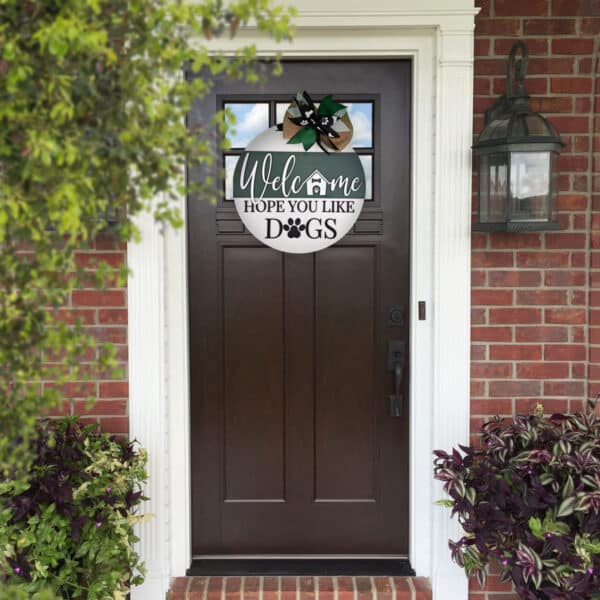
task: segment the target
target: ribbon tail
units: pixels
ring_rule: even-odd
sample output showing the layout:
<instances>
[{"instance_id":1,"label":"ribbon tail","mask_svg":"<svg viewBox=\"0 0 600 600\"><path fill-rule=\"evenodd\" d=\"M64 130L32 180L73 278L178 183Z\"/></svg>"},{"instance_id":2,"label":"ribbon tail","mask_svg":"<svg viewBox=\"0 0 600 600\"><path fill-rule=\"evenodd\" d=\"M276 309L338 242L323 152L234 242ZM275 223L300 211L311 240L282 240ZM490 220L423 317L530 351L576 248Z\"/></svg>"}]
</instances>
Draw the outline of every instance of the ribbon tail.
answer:
<instances>
[{"instance_id":1,"label":"ribbon tail","mask_svg":"<svg viewBox=\"0 0 600 600\"><path fill-rule=\"evenodd\" d=\"M304 91L303 90L302 95L307 103L307 104L314 112L315 108L314 103L308 92Z\"/></svg>"},{"instance_id":2,"label":"ribbon tail","mask_svg":"<svg viewBox=\"0 0 600 600\"><path fill-rule=\"evenodd\" d=\"M327 154L329 154L330 153L323 144L320 138L320 136L317 131L317 136L316 141L317 145Z\"/></svg>"},{"instance_id":3,"label":"ribbon tail","mask_svg":"<svg viewBox=\"0 0 600 600\"><path fill-rule=\"evenodd\" d=\"M316 114L316 109L314 103L309 95L306 91L302 91L302 97L307 105L305 106L300 102L299 102L297 96L293 99L301 113L302 117L306 118L306 108Z\"/></svg>"},{"instance_id":4,"label":"ribbon tail","mask_svg":"<svg viewBox=\"0 0 600 600\"><path fill-rule=\"evenodd\" d=\"M297 98L294 98L294 102L295 102L301 115L300 119L306 119L306 113L304 109L304 106L299 102Z\"/></svg>"}]
</instances>

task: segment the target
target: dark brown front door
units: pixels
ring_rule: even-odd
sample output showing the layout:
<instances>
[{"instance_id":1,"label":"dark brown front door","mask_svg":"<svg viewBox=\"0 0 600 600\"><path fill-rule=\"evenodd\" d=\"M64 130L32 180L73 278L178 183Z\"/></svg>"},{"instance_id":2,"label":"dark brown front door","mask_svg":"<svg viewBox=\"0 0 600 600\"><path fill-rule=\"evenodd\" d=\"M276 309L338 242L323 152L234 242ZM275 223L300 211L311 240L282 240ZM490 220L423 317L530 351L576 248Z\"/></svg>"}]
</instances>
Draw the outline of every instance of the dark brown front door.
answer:
<instances>
[{"instance_id":1,"label":"dark brown front door","mask_svg":"<svg viewBox=\"0 0 600 600\"><path fill-rule=\"evenodd\" d=\"M403 373L390 371L387 354L391 341L403 342L408 349L411 65L408 61L286 62L283 74L258 88L231 82L217 82L214 92L191 113L190 122L206 122L214 111L227 103L239 116L238 134L232 140L241 148L249 136L272 124L298 90L306 89L316 101L327 94L350 106L355 130L354 143L371 180L371 192L353 232L336 245L312 255L283 254L259 244L243 227L227 194L215 206L200 200L189 200L189 262L193 555L268 554L406 554L408 549L408 364ZM402 377L403 416L391 416L390 400L396 377ZM234 148L223 161L231 169L239 152Z\"/></svg>"}]
</instances>

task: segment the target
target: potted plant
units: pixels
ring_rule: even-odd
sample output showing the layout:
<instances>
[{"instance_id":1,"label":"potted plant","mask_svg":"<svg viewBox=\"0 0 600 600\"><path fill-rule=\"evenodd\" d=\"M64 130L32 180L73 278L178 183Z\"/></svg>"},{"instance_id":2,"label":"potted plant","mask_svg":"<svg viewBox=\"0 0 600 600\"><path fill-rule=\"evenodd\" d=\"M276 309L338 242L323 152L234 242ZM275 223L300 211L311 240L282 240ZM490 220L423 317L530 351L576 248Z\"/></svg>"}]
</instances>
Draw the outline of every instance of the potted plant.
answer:
<instances>
[{"instance_id":1,"label":"potted plant","mask_svg":"<svg viewBox=\"0 0 600 600\"><path fill-rule=\"evenodd\" d=\"M480 435L481 447L460 447L450 453L440 450L435 452L435 477L442 482L449 499L440 501L457 515L465 534L458 540L449 542L453 560L484 584L491 563L496 562L500 565L502 580L512 580L519 597L529 600L600 600L600 421L592 411L573 415L556 414L546 419L539 405L534 414L517 416L507 421L497 417L483 426Z\"/></svg>"}]
</instances>

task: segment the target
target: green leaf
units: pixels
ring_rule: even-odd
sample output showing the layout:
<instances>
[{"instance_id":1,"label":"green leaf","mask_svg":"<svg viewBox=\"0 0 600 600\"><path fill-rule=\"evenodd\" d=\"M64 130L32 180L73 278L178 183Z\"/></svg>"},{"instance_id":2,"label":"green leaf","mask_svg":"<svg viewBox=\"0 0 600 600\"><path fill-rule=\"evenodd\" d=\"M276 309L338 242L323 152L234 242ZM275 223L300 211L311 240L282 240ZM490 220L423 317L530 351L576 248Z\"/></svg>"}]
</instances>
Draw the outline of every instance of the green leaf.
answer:
<instances>
[{"instance_id":1,"label":"green leaf","mask_svg":"<svg viewBox=\"0 0 600 600\"><path fill-rule=\"evenodd\" d=\"M573 477L569 474L566 481L564 486L563 487L562 493L563 497L568 497L573 493L574 489L574 484Z\"/></svg>"},{"instance_id":2,"label":"green leaf","mask_svg":"<svg viewBox=\"0 0 600 600\"><path fill-rule=\"evenodd\" d=\"M311 127L304 127L293 136L288 142L288 144L297 144L302 143L305 151L313 146L317 138L317 134L316 130Z\"/></svg>"},{"instance_id":3,"label":"green leaf","mask_svg":"<svg viewBox=\"0 0 600 600\"><path fill-rule=\"evenodd\" d=\"M538 518L534 517L531 517L528 522L529 528L532 533L535 537L539 539L543 539L542 521Z\"/></svg>"},{"instance_id":4,"label":"green leaf","mask_svg":"<svg viewBox=\"0 0 600 600\"><path fill-rule=\"evenodd\" d=\"M575 506L576 502L576 498L574 497L567 498L561 503L557 512L557 517L563 517L571 515L574 511Z\"/></svg>"},{"instance_id":5,"label":"green leaf","mask_svg":"<svg viewBox=\"0 0 600 600\"><path fill-rule=\"evenodd\" d=\"M531 517L528 522L530 530L537 539L545 539L547 534L556 535L565 535L569 533L569 528L566 523L553 520L551 513L549 510L544 517L543 521L535 517Z\"/></svg>"},{"instance_id":6,"label":"green leaf","mask_svg":"<svg viewBox=\"0 0 600 600\"><path fill-rule=\"evenodd\" d=\"M51 53L52 54L59 57L63 57L67 53L68 47L68 43L63 37L55 36L49 39L48 47Z\"/></svg>"},{"instance_id":7,"label":"green leaf","mask_svg":"<svg viewBox=\"0 0 600 600\"><path fill-rule=\"evenodd\" d=\"M340 111L346 110L348 108L346 106L341 104L333 101L331 94L322 99L317 110L317 114L321 116L330 116L334 115Z\"/></svg>"},{"instance_id":8,"label":"green leaf","mask_svg":"<svg viewBox=\"0 0 600 600\"><path fill-rule=\"evenodd\" d=\"M453 507L455 503L453 500L447 499L441 499L434 502L434 504L438 506L442 506L446 507L451 508Z\"/></svg>"}]
</instances>

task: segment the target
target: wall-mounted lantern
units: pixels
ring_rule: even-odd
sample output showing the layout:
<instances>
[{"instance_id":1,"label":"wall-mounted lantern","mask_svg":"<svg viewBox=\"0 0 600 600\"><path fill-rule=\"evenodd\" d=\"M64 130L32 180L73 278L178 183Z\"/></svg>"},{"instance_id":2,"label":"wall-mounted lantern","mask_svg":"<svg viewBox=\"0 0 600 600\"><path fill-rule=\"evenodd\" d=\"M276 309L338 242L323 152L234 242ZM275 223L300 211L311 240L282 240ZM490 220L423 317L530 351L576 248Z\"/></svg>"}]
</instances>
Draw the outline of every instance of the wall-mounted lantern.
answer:
<instances>
[{"instance_id":1,"label":"wall-mounted lantern","mask_svg":"<svg viewBox=\"0 0 600 600\"><path fill-rule=\"evenodd\" d=\"M473 228L477 231L529 231L561 229L556 217L558 201L558 157L564 145L552 124L540 114L532 111L524 84L528 60L528 51L525 44L519 40L513 47L509 55L506 92L485 114L485 126L473 148L474 153L478 158L478 222ZM520 49L520 58L516 61L516 54Z\"/></svg>"}]
</instances>

